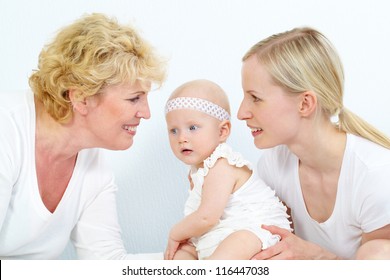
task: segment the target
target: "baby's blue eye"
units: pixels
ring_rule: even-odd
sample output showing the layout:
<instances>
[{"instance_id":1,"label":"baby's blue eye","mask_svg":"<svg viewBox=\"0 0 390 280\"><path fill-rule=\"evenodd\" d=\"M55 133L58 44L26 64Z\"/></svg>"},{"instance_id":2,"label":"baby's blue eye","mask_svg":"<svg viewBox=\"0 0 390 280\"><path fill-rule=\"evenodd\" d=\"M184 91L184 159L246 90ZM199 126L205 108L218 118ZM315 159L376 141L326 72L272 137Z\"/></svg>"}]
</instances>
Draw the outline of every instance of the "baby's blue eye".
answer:
<instances>
[{"instance_id":1,"label":"baby's blue eye","mask_svg":"<svg viewBox=\"0 0 390 280\"><path fill-rule=\"evenodd\" d=\"M175 129L170 129L170 133L173 134L177 134L177 129L173 128Z\"/></svg>"},{"instance_id":2,"label":"baby's blue eye","mask_svg":"<svg viewBox=\"0 0 390 280\"><path fill-rule=\"evenodd\" d=\"M197 129L198 127L195 125L191 125L189 128L190 131L193 131Z\"/></svg>"}]
</instances>

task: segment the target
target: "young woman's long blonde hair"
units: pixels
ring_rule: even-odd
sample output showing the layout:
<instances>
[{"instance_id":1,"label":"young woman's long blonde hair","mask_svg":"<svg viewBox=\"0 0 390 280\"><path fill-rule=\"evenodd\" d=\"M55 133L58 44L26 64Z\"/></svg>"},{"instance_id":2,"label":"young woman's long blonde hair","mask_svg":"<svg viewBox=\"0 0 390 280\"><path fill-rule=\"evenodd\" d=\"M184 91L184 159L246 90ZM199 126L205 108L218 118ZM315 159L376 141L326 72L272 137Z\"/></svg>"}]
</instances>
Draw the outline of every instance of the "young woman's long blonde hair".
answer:
<instances>
[{"instance_id":1,"label":"young woman's long blonde hair","mask_svg":"<svg viewBox=\"0 0 390 280\"><path fill-rule=\"evenodd\" d=\"M343 68L339 57L335 49L327 38L317 30L305 27L306 28L296 28L286 32L273 35L255 44L243 57L243 61L255 54L261 63L273 78L275 83L293 93L301 93L309 90L316 93L320 110L326 117L338 116L339 122L336 124L341 131L357 135L390 149L390 138L344 107L343 102L343 93L344 77Z\"/></svg>"}]
</instances>

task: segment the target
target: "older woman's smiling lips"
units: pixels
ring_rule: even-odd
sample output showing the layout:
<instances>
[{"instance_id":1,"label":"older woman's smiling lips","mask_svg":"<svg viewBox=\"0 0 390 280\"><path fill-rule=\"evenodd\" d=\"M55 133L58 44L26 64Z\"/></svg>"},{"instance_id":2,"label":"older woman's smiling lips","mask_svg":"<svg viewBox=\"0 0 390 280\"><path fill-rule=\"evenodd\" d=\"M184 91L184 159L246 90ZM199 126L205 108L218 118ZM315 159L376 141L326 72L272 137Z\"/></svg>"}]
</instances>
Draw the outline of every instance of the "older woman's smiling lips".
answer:
<instances>
[{"instance_id":1,"label":"older woman's smiling lips","mask_svg":"<svg viewBox=\"0 0 390 280\"><path fill-rule=\"evenodd\" d=\"M135 135L136 133L138 124L136 125L123 125L122 128L128 132L126 133L132 134L130 135Z\"/></svg>"}]
</instances>

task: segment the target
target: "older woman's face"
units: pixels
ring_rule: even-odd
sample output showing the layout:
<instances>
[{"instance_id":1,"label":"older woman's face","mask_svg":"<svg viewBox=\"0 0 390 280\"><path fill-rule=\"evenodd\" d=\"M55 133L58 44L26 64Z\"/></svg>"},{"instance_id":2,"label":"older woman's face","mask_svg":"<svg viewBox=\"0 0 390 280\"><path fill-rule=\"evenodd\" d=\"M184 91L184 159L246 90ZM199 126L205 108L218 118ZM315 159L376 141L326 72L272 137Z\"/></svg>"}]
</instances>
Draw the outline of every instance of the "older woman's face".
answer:
<instances>
[{"instance_id":1,"label":"older woman's face","mask_svg":"<svg viewBox=\"0 0 390 280\"><path fill-rule=\"evenodd\" d=\"M244 97L238 112L238 118L246 121L247 125L251 130L255 145L259 148L268 148L283 144L290 144L297 135L300 117L298 112L299 96L289 94L282 88L274 83L271 77L263 66L258 61L256 55L253 55L244 61L242 69L242 85L244 93Z\"/></svg>"},{"instance_id":2,"label":"older woman's face","mask_svg":"<svg viewBox=\"0 0 390 280\"><path fill-rule=\"evenodd\" d=\"M93 97L97 102L90 102L92 104L87 116L87 127L93 135L93 141L96 141L96 146L113 150L124 150L132 146L134 137L142 119L150 119L150 112L147 98L150 85L146 87L137 81L135 84L123 84L106 86L101 93Z\"/></svg>"}]
</instances>

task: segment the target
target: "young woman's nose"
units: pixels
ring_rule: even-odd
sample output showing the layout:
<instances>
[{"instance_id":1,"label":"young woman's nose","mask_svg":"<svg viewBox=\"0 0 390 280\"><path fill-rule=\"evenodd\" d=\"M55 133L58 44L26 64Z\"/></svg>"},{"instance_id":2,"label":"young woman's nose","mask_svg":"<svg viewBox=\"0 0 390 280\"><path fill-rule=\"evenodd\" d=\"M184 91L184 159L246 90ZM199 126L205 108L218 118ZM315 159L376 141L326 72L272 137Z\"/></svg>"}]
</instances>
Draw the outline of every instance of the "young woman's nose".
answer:
<instances>
[{"instance_id":1,"label":"young woman's nose","mask_svg":"<svg viewBox=\"0 0 390 280\"><path fill-rule=\"evenodd\" d=\"M252 115L248 109L244 101L245 100L243 100L240 105L239 109L237 113L237 118L240 120L244 120L249 119Z\"/></svg>"}]
</instances>

